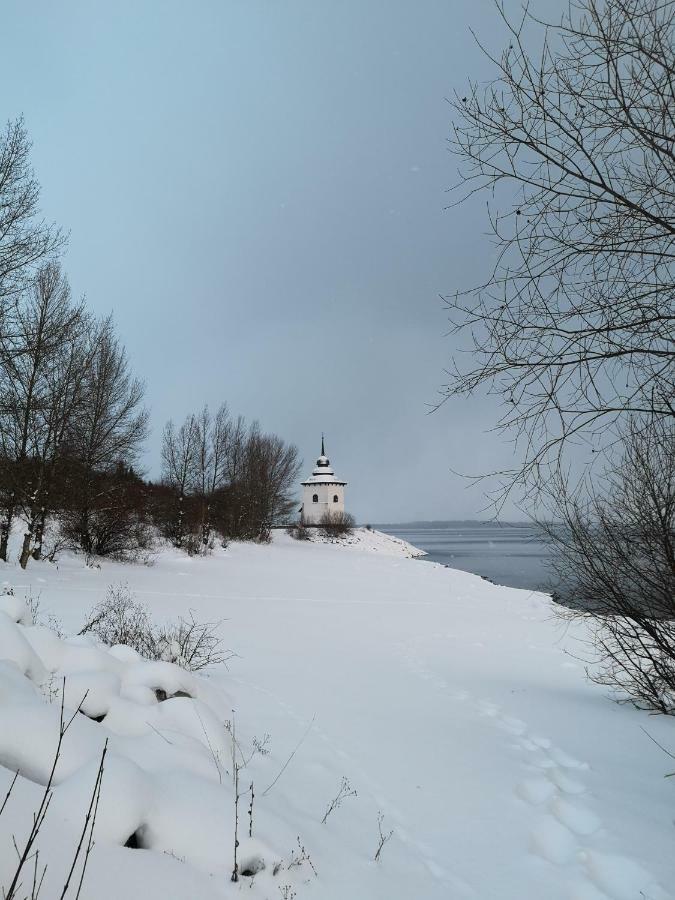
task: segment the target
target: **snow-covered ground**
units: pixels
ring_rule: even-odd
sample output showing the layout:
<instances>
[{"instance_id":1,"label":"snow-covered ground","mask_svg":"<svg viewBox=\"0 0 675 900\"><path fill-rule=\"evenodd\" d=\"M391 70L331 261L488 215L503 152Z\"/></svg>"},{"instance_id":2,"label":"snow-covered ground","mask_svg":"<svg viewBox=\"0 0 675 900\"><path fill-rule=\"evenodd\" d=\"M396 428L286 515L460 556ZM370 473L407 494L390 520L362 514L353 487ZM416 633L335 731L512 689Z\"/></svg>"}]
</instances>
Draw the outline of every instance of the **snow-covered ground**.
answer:
<instances>
[{"instance_id":1,"label":"snow-covered ground","mask_svg":"<svg viewBox=\"0 0 675 900\"><path fill-rule=\"evenodd\" d=\"M81 558L64 554L58 564L0 565L0 582L14 588L14 597L0 598L0 661L0 710L0 807L15 768L23 772L0 820L0 885L15 863L11 836L24 834L41 792L58 731L58 678L67 674L67 702L74 706L88 686L85 713L106 716L101 723L79 714L64 741L63 759L41 840L41 859L49 864L43 898L59 897L80 831L104 740L110 739L93 848L81 900L182 900L238 897L339 900L494 900L664 900L674 896L674 779L663 780L675 765L651 739L675 749L675 722L617 705L585 678L580 637L557 624L546 596L492 585L475 576L410 558L412 550L375 533L361 532L353 545L295 541L280 531L271 545L234 544L205 558L189 558L173 550L163 550L152 567L102 562L100 568L86 568ZM18 623L24 596L40 597L41 612L59 617L67 634L79 631L89 609L104 598L108 585L123 582L160 622L193 612L198 620L219 620L226 644L239 655L204 680L163 663L148 665L124 650L105 651ZM264 858L265 870L231 883L233 835L232 721L235 726L240 761L260 747L240 774L240 861L255 869ZM321 821L344 776L357 792ZM254 781L254 838L247 838L250 781ZM394 831L376 863L379 813L384 834ZM133 832L148 850L123 847Z\"/></svg>"},{"instance_id":2,"label":"snow-covered ground","mask_svg":"<svg viewBox=\"0 0 675 900\"><path fill-rule=\"evenodd\" d=\"M329 544L336 549L369 551L391 556L410 558L422 558L427 555L427 552L398 537L367 527L354 529L351 534L336 538L327 537L322 535L321 529L307 529L310 542L314 543ZM277 531L277 536L281 533Z\"/></svg>"}]
</instances>

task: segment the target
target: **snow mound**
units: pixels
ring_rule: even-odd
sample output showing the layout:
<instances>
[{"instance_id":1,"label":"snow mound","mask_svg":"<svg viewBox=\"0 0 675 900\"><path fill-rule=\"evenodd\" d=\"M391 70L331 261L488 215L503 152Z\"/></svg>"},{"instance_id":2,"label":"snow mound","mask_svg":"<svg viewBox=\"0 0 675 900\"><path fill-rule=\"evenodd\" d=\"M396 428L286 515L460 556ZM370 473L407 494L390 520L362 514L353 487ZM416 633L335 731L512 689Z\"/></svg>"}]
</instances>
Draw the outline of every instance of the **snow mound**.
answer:
<instances>
[{"instance_id":1,"label":"snow mound","mask_svg":"<svg viewBox=\"0 0 675 900\"><path fill-rule=\"evenodd\" d=\"M155 851L164 866L163 855L179 859L228 886L232 872L235 835L235 803L234 764L243 771L255 752L233 731L231 696L205 679L168 662L148 661L126 647L105 647L88 638L62 638L48 628L32 625L25 605L15 597L4 597L0 620L0 806L18 772L0 821L0 888L11 883L17 859L12 843L25 841L45 787L52 789L48 812L39 836L40 858L48 863L44 895L54 897L57 884L70 863L93 796L102 759L103 772L93 834L96 851L92 856L88 890L80 896L92 898L133 896L122 889L119 876L105 888L97 880L108 853L126 849ZM277 890L278 874L285 865L267 837L250 837L244 821L246 799L240 799L238 849L242 879L254 877L270 893ZM66 835L70 835L69 849L62 847Z\"/></svg>"},{"instance_id":2,"label":"snow mound","mask_svg":"<svg viewBox=\"0 0 675 900\"><path fill-rule=\"evenodd\" d=\"M337 538L329 538L322 535L318 529L310 529L310 543L325 545L341 549L355 550L378 553L384 556L390 556L406 558L418 558L427 555L425 551L418 548L403 539L369 528L359 527L354 529L350 535ZM274 541L277 543L288 539L293 540L282 532L275 532Z\"/></svg>"}]
</instances>

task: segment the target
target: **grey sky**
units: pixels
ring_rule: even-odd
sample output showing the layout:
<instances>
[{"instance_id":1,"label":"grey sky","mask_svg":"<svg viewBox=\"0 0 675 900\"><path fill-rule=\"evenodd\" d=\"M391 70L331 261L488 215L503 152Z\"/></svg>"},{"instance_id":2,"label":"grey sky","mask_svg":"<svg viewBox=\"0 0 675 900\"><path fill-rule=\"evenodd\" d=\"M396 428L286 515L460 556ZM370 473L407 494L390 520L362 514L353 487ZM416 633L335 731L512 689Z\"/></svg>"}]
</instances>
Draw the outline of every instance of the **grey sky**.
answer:
<instances>
[{"instance_id":1,"label":"grey sky","mask_svg":"<svg viewBox=\"0 0 675 900\"><path fill-rule=\"evenodd\" d=\"M153 425L146 468L157 475L162 424L207 402L214 407L226 399L232 408L298 445L308 471L319 449L321 430L337 473L348 481L347 504L362 522L478 516L484 500L449 470L475 471L508 464L511 446L488 430L496 412L489 400L453 403L428 416L453 346L439 294L473 282L489 263L483 216L478 207L443 212L456 167L445 146L451 113L444 98L487 69L468 32L469 24L488 36L495 33L496 18L491 0L341 0L200 0L196 2L11 1L3 3L0 63L0 115L4 120L23 113L34 144L33 161L43 188L43 210L72 233L65 263L73 286L98 313L112 310L136 371L146 380Z\"/></svg>"}]
</instances>

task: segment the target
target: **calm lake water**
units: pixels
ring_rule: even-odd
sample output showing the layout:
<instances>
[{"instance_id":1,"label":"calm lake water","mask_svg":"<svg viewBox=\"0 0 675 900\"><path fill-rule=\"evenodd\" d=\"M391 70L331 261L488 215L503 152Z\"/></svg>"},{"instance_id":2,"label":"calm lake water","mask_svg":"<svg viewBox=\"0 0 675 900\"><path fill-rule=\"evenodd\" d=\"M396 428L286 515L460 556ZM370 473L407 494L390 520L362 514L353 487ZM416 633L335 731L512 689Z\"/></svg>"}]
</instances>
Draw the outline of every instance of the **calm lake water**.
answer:
<instances>
[{"instance_id":1,"label":"calm lake water","mask_svg":"<svg viewBox=\"0 0 675 900\"><path fill-rule=\"evenodd\" d=\"M513 523L450 522L422 522L397 524L375 525L377 529L404 539L428 553L426 559L483 576L498 584L521 588L550 590L553 577L547 569L547 563L551 557L551 550L544 537L535 526Z\"/></svg>"}]
</instances>

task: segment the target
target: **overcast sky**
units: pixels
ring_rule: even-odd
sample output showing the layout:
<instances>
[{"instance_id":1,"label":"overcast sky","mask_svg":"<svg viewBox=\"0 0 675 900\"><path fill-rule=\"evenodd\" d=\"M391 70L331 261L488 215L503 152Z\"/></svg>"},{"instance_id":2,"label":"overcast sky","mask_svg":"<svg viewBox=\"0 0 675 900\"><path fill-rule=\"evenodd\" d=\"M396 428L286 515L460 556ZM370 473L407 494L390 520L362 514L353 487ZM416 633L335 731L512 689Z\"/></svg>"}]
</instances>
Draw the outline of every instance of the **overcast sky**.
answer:
<instances>
[{"instance_id":1,"label":"overcast sky","mask_svg":"<svg viewBox=\"0 0 675 900\"><path fill-rule=\"evenodd\" d=\"M99 314L112 310L135 369L146 382L153 427L146 460L147 473L157 476L162 425L208 402L214 408L222 402L298 446L308 473L320 448L321 431L337 474L348 481L347 504L361 522L484 517L482 492L452 473L501 468L513 457L510 443L493 433L496 406L485 398L450 403L429 415L457 341L446 336L447 320L440 297L483 276L491 254L482 204L444 211L457 171L446 146L451 113L446 99L470 77L485 77L489 71L469 32L470 25L498 45L501 38L492 0L228 0L91 2L4 0L0 60L0 115L5 119L23 114L34 144L33 163L43 187L43 211L71 232L65 263L73 288Z\"/></svg>"}]
</instances>

